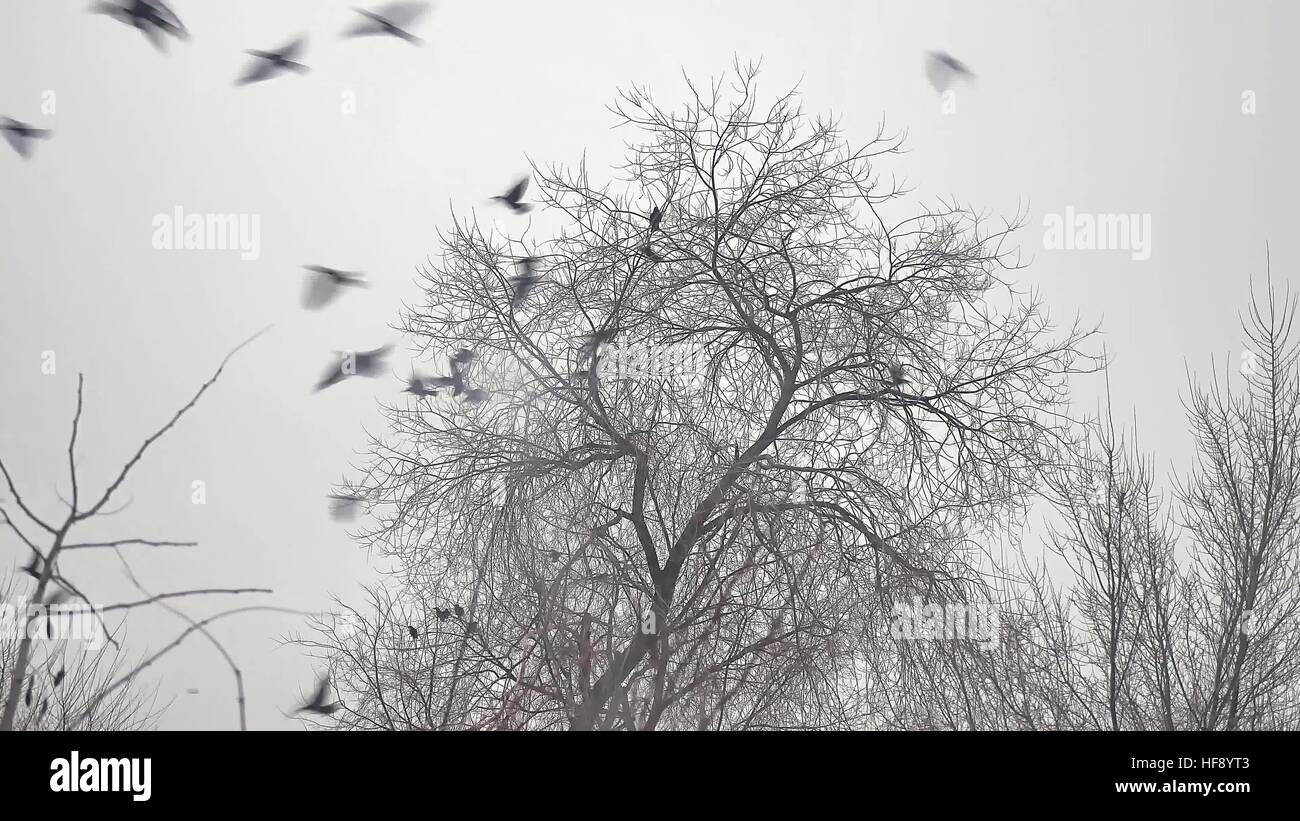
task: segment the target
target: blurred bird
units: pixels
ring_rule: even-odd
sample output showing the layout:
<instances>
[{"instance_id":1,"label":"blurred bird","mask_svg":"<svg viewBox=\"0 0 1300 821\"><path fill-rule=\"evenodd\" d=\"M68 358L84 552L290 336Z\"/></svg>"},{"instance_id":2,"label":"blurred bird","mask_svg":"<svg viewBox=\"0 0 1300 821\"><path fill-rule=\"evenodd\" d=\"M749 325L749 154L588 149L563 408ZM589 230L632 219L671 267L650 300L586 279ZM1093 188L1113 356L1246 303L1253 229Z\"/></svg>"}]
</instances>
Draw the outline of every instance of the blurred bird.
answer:
<instances>
[{"instance_id":1,"label":"blurred bird","mask_svg":"<svg viewBox=\"0 0 1300 821\"><path fill-rule=\"evenodd\" d=\"M331 494L327 497L331 500L330 513L335 520L348 521L355 519L361 504L366 499L362 496L353 494Z\"/></svg>"},{"instance_id":2,"label":"blurred bird","mask_svg":"<svg viewBox=\"0 0 1300 821\"><path fill-rule=\"evenodd\" d=\"M440 608L435 608L436 615L439 621L445 621L449 619L452 614L451 610Z\"/></svg>"},{"instance_id":3,"label":"blurred bird","mask_svg":"<svg viewBox=\"0 0 1300 821\"><path fill-rule=\"evenodd\" d=\"M382 35L394 36L416 45L420 44L421 39L404 30L428 11L428 4L417 2L393 2L370 11L354 7L354 11L365 19L357 22L352 28L344 32L343 37Z\"/></svg>"},{"instance_id":4,"label":"blurred bird","mask_svg":"<svg viewBox=\"0 0 1300 821\"><path fill-rule=\"evenodd\" d=\"M464 617L465 613L464 609L458 604L453 604L453 611L456 617L460 618Z\"/></svg>"},{"instance_id":5,"label":"blurred bird","mask_svg":"<svg viewBox=\"0 0 1300 821\"><path fill-rule=\"evenodd\" d=\"M548 557L552 563L557 563L561 561L561 555L559 551L555 550L550 550L548 553Z\"/></svg>"},{"instance_id":6,"label":"blurred bird","mask_svg":"<svg viewBox=\"0 0 1300 821\"><path fill-rule=\"evenodd\" d=\"M328 674L319 680L317 687L311 699L295 712L310 712L325 715L329 715L336 711L342 705L338 702L327 702L330 686L330 680Z\"/></svg>"},{"instance_id":7,"label":"blurred bird","mask_svg":"<svg viewBox=\"0 0 1300 821\"><path fill-rule=\"evenodd\" d=\"M264 81L289 71L305 74L310 68L296 60L306 47L306 36L298 38L273 51L249 50L245 52L256 59L236 82L238 86Z\"/></svg>"},{"instance_id":8,"label":"blurred bird","mask_svg":"<svg viewBox=\"0 0 1300 821\"><path fill-rule=\"evenodd\" d=\"M478 622L472 621L466 624L466 634L473 634L477 632L479 628Z\"/></svg>"},{"instance_id":9,"label":"blurred bird","mask_svg":"<svg viewBox=\"0 0 1300 821\"><path fill-rule=\"evenodd\" d=\"M664 257L658 253L649 242L639 249L639 254L653 263L660 263L664 261Z\"/></svg>"},{"instance_id":10,"label":"blurred bird","mask_svg":"<svg viewBox=\"0 0 1300 821\"><path fill-rule=\"evenodd\" d=\"M413 374L407 381L407 386L403 392L422 398L437 396L437 389L430 387L426 378L415 374Z\"/></svg>"},{"instance_id":11,"label":"blurred bird","mask_svg":"<svg viewBox=\"0 0 1300 821\"><path fill-rule=\"evenodd\" d=\"M27 123L7 117L0 118L0 130L3 134L4 138L17 153L25 159L30 158L35 139L49 139L53 132L48 129L37 128Z\"/></svg>"},{"instance_id":12,"label":"blurred bird","mask_svg":"<svg viewBox=\"0 0 1300 821\"><path fill-rule=\"evenodd\" d=\"M651 233L659 230L663 214L660 207L657 204L653 209L648 218L649 224L649 229Z\"/></svg>"},{"instance_id":13,"label":"blurred bird","mask_svg":"<svg viewBox=\"0 0 1300 821\"><path fill-rule=\"evenodd\" d=\"M91 6L90 12L108 15L118 21L137 29L160 51L166 51L166 35L171 35L179 39L188 39L189 33L182 22L163 0L131 0L125 3L98 2Z\"/></svg>"},{"instance_id":14,"label":"blurred bird","mask_svg":"<svg viewBox=\"0 0 1300 821\"><path fill-rule=\"evenodd\" d=\"M596 329L584 336L579 351L578 362L579 366L589 361L594 361L601 352L604 346L612 342L622 330L617 325Z\"/></svg>"},{"instance_id":15,"label":"blurred bird","mask_svg":"<svg viewBox=\"0 0 1300 821\"><path fill-rule=\"evenodd\" d=\"M60 671L54 676L53 681L53 688L57 689L60 686L64 679L66 674L66 669L60 669Z\"/></svg>"},{"instance_id":16,"label":"blurred bird","mask_svg":"<svg viewBox=\"0 0 1300 821\"><path fill-rule=\"evenodd\" d=\"M196 688L190 688L186 690L187 694L195 695L193 694L199 694L200 691Z\"/></svg>"},{"instance_id":17,"label":"blurred bird","mask_svg":"<svg viewBox=\"0 0 1300 821\"><path fill-rule=\"evenodd\" d=\"M32 688L33 684L33 679L29 679L25 697L24 699L27 707L31 707L33 696L33 692Z\"/></svg>"},{"instance_id":18,"label":"blurred bird","mask_svg":"<svg viewBox=\"0 0 1300 821\"><path fill-rule=\"evenodd\" d=\"M906 384L910 384L910 379L906 376L905 366L900 363L890 363L888 366L889 375L886 379L882 380L886 386L891 387L896 389Z\"/></svg>"},{"instance_id":19,"label":"blurred bird","mask_svg":"<svg viewBox=\"0 0 1300 821\"><path fill-rule=\"evenodd\" d=\"M500 200L513 211L518 214L527 213L532 209L533 205L521 202L531 180L527 177L523 177L505 194L492 197L492 200Z\"/></svg>"},{"instance_id":20,"label":"blurred bird","mask_svg":"<svg viewBox=\"0 0 1300 821\"><path fill-rule=\"evenodd\" d=\"M387 345L369 351L349 352L338 352L339 362L330 368L316 385L315 390L319 391L332 386L352 376L363 376L373 378L381 375L386 363L386 358L392 349L392 345Z\"/></svg>"},{"instance_id":21,"label":"blurred bird","mask_svg":"<svg viewBox=\"0 0 1300 821\"><path fill-rule=\"evenodd\" d=\"M510 288L510 301L512 311L518 311L526 300L529 294L542 278L541 274L537 272L537 257L527 256L516 261L522 272L510 277L507 282Z\"/></svg>"},{"instance_id":22,"label":"blurred bird","mask_svg":"<svg viewBox=\"0 0 1300 821\"><path fill-rule=\"evenodd\" d=\"M464 391L464 400L472 404L480 404L490 398L490 392L478 387Z\"/></svg>"},{"instance_id":23,"label":"blurred bird","mask_svg":"<svg viewBox=\"0 0 1300 821\"><path fill-rule=\"evenodd\" d=\"M964 81L973 80L975 76L967 66L947 53L941 52L927 52L926 67L926 74L933 87L940 93L950 90L959 80Z\"/></svg>"},{"instance_id":24,"label":"blurred bird","mask_svg":"<svg viewBox=\"0 0 1300 821\"><path fill-rule=\"evenodd\" d=\"M418 631L414 626L407 625L407 630L410 636L413 640L418 639L419 635Z\"/></svg>"},{"instance_id":25,"label":"blurred bird","mask_svg":"<svg viewBox=\"0 0 1300 821\"><path fill-rule=\"evenodd\" d=\"M346 287L368 287L369 283L357 272L351 272L318 265L303 265L304 269L311 272L306 278L302 299L303 308L318 309L330 303Z\"/></svg>"}]
</instances>

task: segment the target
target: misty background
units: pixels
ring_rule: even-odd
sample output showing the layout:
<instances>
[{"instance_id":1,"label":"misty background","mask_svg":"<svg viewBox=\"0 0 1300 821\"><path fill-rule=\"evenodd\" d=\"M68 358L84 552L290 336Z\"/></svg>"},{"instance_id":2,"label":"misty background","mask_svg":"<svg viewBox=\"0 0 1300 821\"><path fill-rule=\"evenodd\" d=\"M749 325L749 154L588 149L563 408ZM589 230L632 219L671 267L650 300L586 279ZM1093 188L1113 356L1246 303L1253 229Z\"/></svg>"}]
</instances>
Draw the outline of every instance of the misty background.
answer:
<instances>
[{"instance_id":1,"label":"misty background","mask_svg":"<svg viewBox=\"0 0 1300 821\"><path fill-rule=\"evenodd\" d=\"M1298 124L1284 34L1296 30L1300 10L1283 2L805 2L440 1L417 28L423 48L389 38L339 39L355 16L347 2L312 0L173 0L193 38L159 54L142 36L75 1L0 0L0 113L55 131L28 162L0 145L0 449L28 501L53 514L67 489L66 448L79 371L87 377L80 445L82 479L99 491L144 440L193 394L230 348L267 324L275 328L239 355L197 408L149 453L126 488L131 506L81 535L197 541L196 548L126 547L138 577L153 591L208 587L271 587L271 596L180 601L192 618L255 602L311 612L331 607L330 595L360 604L360 587L383 573L329 516L325 497L381 422L375 399L398 400L407 356L393 357L393 379L350 381L317 395L310 391L336 350L402 342L390 326L454 209L519 232L527 222L487 203L533 163L587 163L595 182L610 177L630 134L611 129L616 88L643 85L668 109L686 98L683 72L701 83L723 74L734 60L761 60L764 100L799 85L807 112L834 112L851 143L870 140L879 125L907 133L906 153L877 167L912 184L911 203L950 197L999 217L1027 212L1020 285L1041 292L1059 325L1101 323L1117 419L1136 419L1140 440L1162 474L1193 456L1180 402L1188 372L1237 371L1242 346L1237 318L1264 272L1267 241L1275 284L1296 284L1297 243L1290 241ZM282 644L306 619L286 614L248 614L212 626L244 671L250 728L297 727L288 714L312 687L316 668L300 648ZM201 637L193 637L143 676L158 686L167 729L237 728L234 684L222 659ZM236 251L155 251L151 220L179 206L188 213L260 214L261 255L245 262ZM1151 257L1137 262L1128 251L1045 250L1043 217L1074 212L1151 214ZM62 567L94 600L105 604L138 598L112 552L76 551ZM316 313L300 309L303 263L365 271L373 285ZM300 34L308 35L307 74L236 88L249 49L270 49ZM955 113L945 113L922 68L926 50L947 50L972 68L977 82L957 89ZM160 648L187 626L164 610L146 609L132 615L125 646L131 659ZM1097 374L1073 382L1077 410L1094 412L1105 381ZM0 576L27 562L26 550L7 532L0 536ZM206 505L191 503L195 480L206 484ZM46 350L58 357L55 375L41 372ZM1254 94L1255 114L1242 113L1246 92ZM51 91L56 113L41 113Z\"/></svg>"}]
</instances>

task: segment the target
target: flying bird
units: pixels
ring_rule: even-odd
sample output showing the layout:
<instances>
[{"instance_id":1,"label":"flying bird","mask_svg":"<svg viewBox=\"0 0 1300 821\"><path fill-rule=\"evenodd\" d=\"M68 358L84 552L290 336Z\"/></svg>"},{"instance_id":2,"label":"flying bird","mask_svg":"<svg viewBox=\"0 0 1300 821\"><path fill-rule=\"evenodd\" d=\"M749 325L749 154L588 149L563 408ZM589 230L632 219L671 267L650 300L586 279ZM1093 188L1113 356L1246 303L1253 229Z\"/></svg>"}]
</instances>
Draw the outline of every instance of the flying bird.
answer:
<instances>
[{"instance_id":1,"label":"flying bird","mask_svg":"<svg viewBox=\"0 0 1300 821\"><path fill-rule=\"evenodd\" d=\"M60 686L64 679L66 674L66 669L60 669L60 671L54 676L53 681L53 688L57 689Z\"/></svg>"},{"instance_id":2,"label":"flying bird","mask_svg":"<svg viewBox=\"0 0 1300 821\"><path fill-rule=\"evenodd\" d=\"M179 18L163 0L131 0L125 3L97 2L89 9L93 13L105 14L140 31L159 51L166 51L166 36L170 35L179 39L188 39L189 32Z\"/></svg>"},{"instance_id":3,"label":"flying bird","mask_svg":"<svg viewBox=\"0 0 1300 821\"><path fill-rule=\"evenodd\" d=\"M386 363L386 358L392 349L390 344L373 350L354 352L338 352L339 362L331 366L315 387L316 392L325 389L354 376L376 377L380 375Z\"/></svg>"},{"instance_id":4,"label":"flying bird","mask_svg":"<svg viewBox=\"0 0 1300 821\"><path fill-rule=\"evenodd\" d=\"M311 273L306 278L302 299L303 307L310 309L319 309L332 302L345 287L368 287L368 282L358 273L317 265L304 265L303 268Z\"/></svg>"},{"instance_id":5,"label":"flying bird","mask_svg":"<svg viewBox=\"0 0 1300 821\"><path fill-rule=\"evenodd\" d=\"M906 374L905 366L900 363L890 363L888 366L889 375L886 379L882 380L886 386L891 387L896 389L906 384L910 384L910 380Z\"/></svg>"},{"instance_id":6,"label":"flying bird","mask_svg":"<svg viewBox=\"0 0 1300 821\"><path fill-rule=\"evenodd\" d=\"M507 280L510 288L510 302L512 311L518 311L526 300L531 291L542 280L542 274L537 271L537 257L527 256L516 261L521 271Z\"/></svg>"},{"instance_id":7,"label":"flying bird","mask_svg":"<svg viewBox=\"0 0 1300 821\"><path fill-rule=\"evenodd\" d=\"M236 80L236 85L245 85L267 80L289 71L293 71L300 74L308 72L309 68L297 60L305 48L307 40L303 35L274 51L249 50L244 53L256 58L243 75Z\"/></svg>"},{"instance_id":8,"label":"flying bird","mask_svg":"<svg viewBox=\"0 0 1300 821\"><path fill-rule=\"evenodd\" d=\"M424 377L414 374L407 380L407 386L403 392L422 398L437 396L437 389L430 386L429 380Z\"/></svg>"},{"instance_id":9,"label":"flying bird","mask_svg":"<svg viewBox=\"0 0 1300 821\"><path fill-rule=\"evenodd\" d=\"M381 35L394 36L417 46L422 40L406 30L428 11L428 4L419 2L393 2L373 10L353 9L365 19L357 22L351 29L344 32L343 37L351 37Z\"/></svg>"},{"instance_id":10,"label":"flying bird","mask_svg":"<svg viewBox=\"0 0 1300 821\"><path fill-rule=\"evenodd\" d=\"M948 91L959 81L966 81L973 80L975 75L965 64L945 52L927 52L926 67L926 74L933 87L940 93Z\"/></svg>"},{"instance_id":11,"label":"flying bird","mask_svg":"<svg viewBox=\"0 0 1300 821\"><path fill-rule=\"evenodd\" d=\"M605 345L613 341L621 330L617 325L604 328L597 329L583 337L583 341L580 347L578 362L579 366L588 361L594 361Z\"/></svg>"},{"instance_id":12,"label":"flying bird","mask_svg":"<svg viewBox=\"0 0 1300 821\"><path fill-rule=\"evenodd\" d=\"M418 631L414 626L407 625L406 628L410 636L413 640L418 639L419 635Z\"/></svg>"},{"instance_id":13,"label":"flying bird","mask_svg":"<svg viewBox=\"0 0 1300 821\"><path fill-rule=\"evenodd\" d=\"M18 154L25 159L30 158L33 147L34 141L38 139L49 139L53 132L48 129L37 128L27 123L10 118L0 118L0 129L5 139Z\"/></svg>"},{"instance_id":14,"label":"flying bird","mask_svg":"<svg viewBox=\"0 0 1300 821\"><path fill-rule=\"evenodd\" d=\"M329 494L330 504L330 516L336 520L349 521L355 519L360 507L361 503L365 501L365 497L354 494L337 494Z\"/></svg>"},{"instance_id":15,"label":"flying bird","mask_svg":"<svg viewBox=\"0 0 1300 821\"><path fill-rule=\"evenodd\" d=\"M492 197L493 200L500 200L515 213L520 214L529 212L532 208L531 204L521 202L530 182L529 177L523 177L505 194Z\"/></svg>"},{"instance_id":16,"label":"flying bird","mask_svg":"<svg viewBox=\"0 0 1300 821\"><path fill-rule=\"evenodd\" d=\"M310 712L325 715L330 715L342 705L338 702L327 702L330 685L329 675L325 675L318 683L317 688L309 701L299 708L296 712Z\"/></svg>"}]
</instances>

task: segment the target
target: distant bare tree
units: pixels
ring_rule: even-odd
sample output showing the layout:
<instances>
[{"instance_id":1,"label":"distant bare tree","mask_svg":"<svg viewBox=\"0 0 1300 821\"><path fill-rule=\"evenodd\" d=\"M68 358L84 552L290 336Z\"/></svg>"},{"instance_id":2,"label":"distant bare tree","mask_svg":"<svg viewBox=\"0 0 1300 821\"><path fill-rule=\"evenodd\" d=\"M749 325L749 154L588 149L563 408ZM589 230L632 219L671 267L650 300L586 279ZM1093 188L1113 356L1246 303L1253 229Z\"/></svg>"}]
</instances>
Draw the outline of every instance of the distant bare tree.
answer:
<instances>
[{"instance_id":1,"label":"distant bare tree","mask_svg":"<svg viewBox=\"0 0 1300 821\"><path fill-rule=\"evenodd\" d=\"M900 145L882 134L861 148L847 146L831 122L803 114L793 93L760 106L753 69L737 68L731 86L695 87L683 110L663 110L640 88L624 94L613 112L638 135L616 184L593 183L586 168L534 170L550 238L505 237L458 218L423 281L426 297L402 323L454 396L420 397L388 411L391 431L377 438L362 479L347 491L367 499L372 524L359 535L368 546L396 560L398 589L373 595L373 614L356 612L343 633L331 622L315 643L327 660L344 706L327 724L355 728L829 728L862 726L875 708L863 682L861 641L879 629L892 601L915 594L958 601L983 588L981 546L969 534L1017 516L1066 437L1065 388L1086 332L1055 333L1037 300L1018 294L1000 274L1016 262L1006 243L1017 222L988 226L983 216L951 203L898 215L904 191L881 180L875 165ZM700 352L698 375L678 366L628 378L622 368L638 350L678 361L682 349ZM518 260L543 278L523 289Z\"/></svg>"},{"instance_id":2,"label":"distant bare tree","mask_svg":"<svg viewBox=\"0 0 1300 821\"><path fill-rule=\"evenodd\" d=\"M124 672L126 660L117 647L105 640L94 646L73 647L66 639L41 645L46 652L30 661L14 723L14 730L67 730L77 726L90 730L122 731L154 729L160 714L156 701L156 690L134 682L115 691L112 696L91 704L104 689ZM0 681L9 682L20 642L14 637L0 636ZM0 580L0 606L25 607L27 600L15 593L15 579Z\"/></svg>"},{"instance_id":3,"label":"distant bare tree","mask_svg":"<svg viewBox=\"0 0 1300 821\"><path fill-rule=\"evenodd\" d=\"M52 613L66 601L77 600L95 617L109 645L119 647L114 630L103 617L104 612L118 614L151 604L171 611L192 625L181 638L195 631L204 633L225 657L235 676L241 729L245 726L244 694L240 670L201 623L195 623L171 606L170 600L198 595L268 593L272 591L256 588L187 590L153 594L136 584L145 598L107 605L96 602L65 574L64 564L69 554L84 550L114 550L131 578L135 579L122 547L185 548L194 543L138 538L77 542L72 538L74 529L123 509L113 506L118 493L150 447L170 431L215 383L234 354L258 337L261 332L233 349L196 393L140 446L101 493L85 497L77 468L76 449L83 408L83 375L78 377L76 402L66 454L70 483L70 498L61 499L67 511L55 517L39 515L27 501L1 457L0 471L10 496L0 503L0 521L31 554L26 572L36 580L31 600L38 604L22 615L16 648L7 664L0 730L15 730L20 701L27 699L25 685L39 676L50 677L54 671L38 668L37 642L41 623L50 623ZM119 696L140 670L157 659L158 653L112 680L96 681L97 691L85 695L84 709L67 726L78 727L112 705L131 704L131 698ZM92 670L116 672L116 664ZM53 657L54 650L45 649L43 661Z\"/></svg>"}]
</instances>

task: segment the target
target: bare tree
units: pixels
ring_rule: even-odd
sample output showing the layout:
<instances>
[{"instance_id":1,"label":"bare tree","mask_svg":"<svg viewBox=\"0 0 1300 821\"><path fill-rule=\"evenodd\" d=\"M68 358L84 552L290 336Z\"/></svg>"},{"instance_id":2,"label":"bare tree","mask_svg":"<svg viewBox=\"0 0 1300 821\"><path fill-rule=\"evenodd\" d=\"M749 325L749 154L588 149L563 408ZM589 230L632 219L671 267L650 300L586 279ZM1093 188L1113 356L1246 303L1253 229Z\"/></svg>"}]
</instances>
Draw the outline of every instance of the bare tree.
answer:
<instances>
[{"instance_id":1,"label":"bare tree","mask_svg":"<svg viewBox=\"0 0 1300 821\"><path fill-rule=\"evenodd\" d=\"M860 640L877 629L892 600L917 593L959 601L982 589L980 527L1015 519L1066 436L1065 385L1087 332L1056 334L1038 301L1017 292L1000 274L1017 263L1007 243L1017 221L996 223L953 203L898 214L905 191L881 180L876 165L900 146L882 133L862 148L847 145L832 122L803 114L793 93L761 105L752 68L737 68L729 85L694 86L683 110L664 110L641 88L623 94L613 113L638 136L613 184L592 183L586 167L535 169L548 237L503 236L460 218L444 238L442 257L422 273L426 300L406 312L402 323L451 395L389 408L390 427L350 492L367 499L372 524L359 534L367 545L396 560L398 586L344 637L327 630L320 639L345 706L333 723L345 727L521 728L860 727L873 708L864 684ZM621 370L630 351L677 352L698 352L700 365L630 378ZM516 267L522 259L543 278L525 290Z\"/></svg>"},{"instance_id":2,"label":"bare tree","mask_svg":"<svg viewBox=\"0 0 1300 821\"><path fill-rule=\"evenodd\" d=\"M84 550L114 550L130 575L130 566L121 548L137 546L167 549L192 547L195 543L137 537L100 541L76 541L73 533L97 518L111 515L123 509L114 503L130 475L152 445L169 432L219 378L234 354L257 338L264 330L232 349L213 374L186 403L144 441L101 493L84 495L77 468L76 448L83 407L84 377L79 374L75 410L66 452L70 486L69 498L61 500L67 510L55 517L37 514L21 492L1 457L0 468L10 498L0 505L0 522L30 551L31 559L26 571L36 580L32 599L38 605L25 613L16 651L8 668L0 730L14 730L20 701L25 699L24 683L36 675L38 622L50 623L65 601L76 600L95 618L109 644L120 648L114 630L104 618L105 613L119 614L155 603L187 619L166 602L171 599L202 595L260 593L272 592L261 588L183 590L154 595L142 589L143 599L100 606L65 573L63 566L69 554ZM71 727L90 720L106 703L123 703L119 695L141 669L140 665L107 682L87 697L84 708ZM244 694L240 672L226 654L235 676L241 729L245 726ZM204 628L191 621L191 630L198 630L217 643Z\"/></svg>"}]
</instances>

